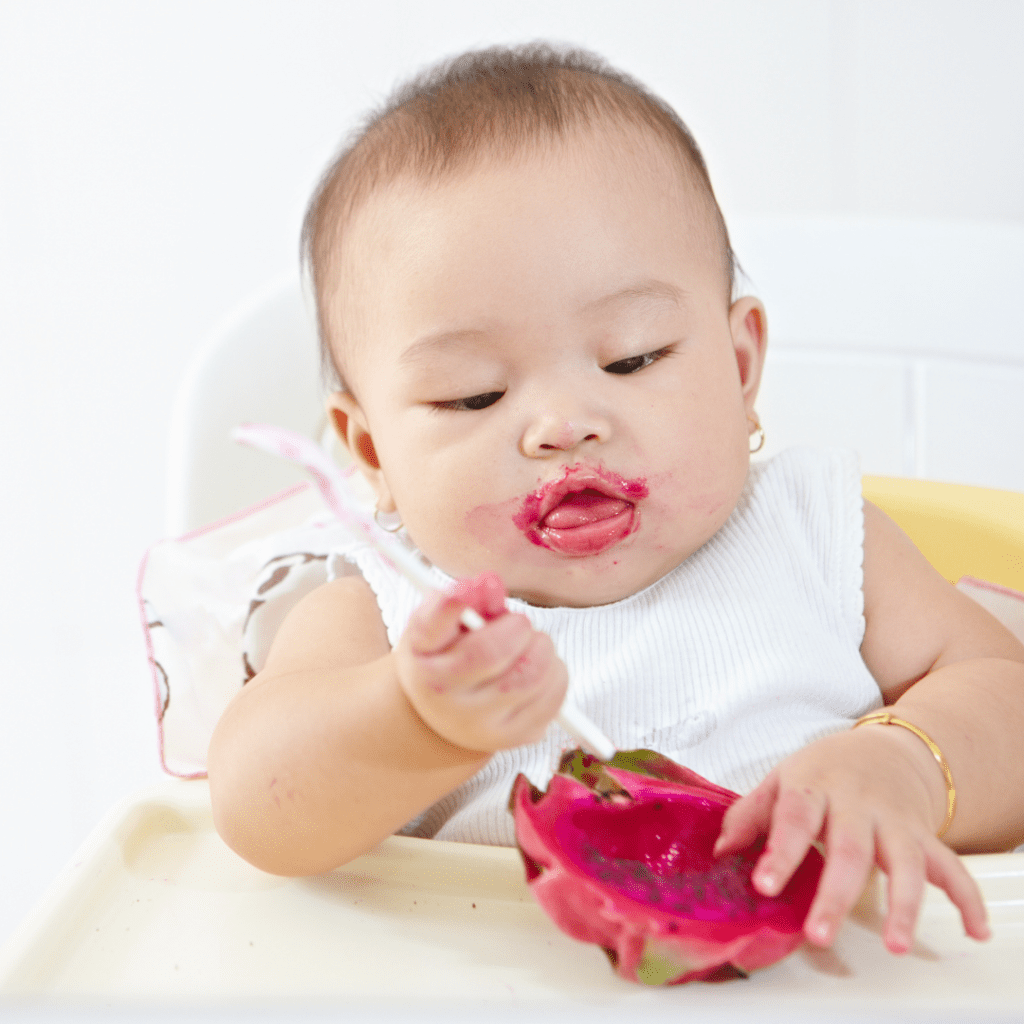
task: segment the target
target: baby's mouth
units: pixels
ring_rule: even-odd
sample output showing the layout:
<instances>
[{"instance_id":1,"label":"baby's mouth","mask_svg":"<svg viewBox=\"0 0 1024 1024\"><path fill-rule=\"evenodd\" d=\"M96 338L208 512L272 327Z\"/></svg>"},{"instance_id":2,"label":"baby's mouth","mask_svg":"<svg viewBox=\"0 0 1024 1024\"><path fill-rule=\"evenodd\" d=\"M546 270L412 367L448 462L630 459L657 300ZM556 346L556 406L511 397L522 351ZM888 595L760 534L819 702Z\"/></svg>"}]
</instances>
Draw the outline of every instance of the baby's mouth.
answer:
<instances>
[{"instance_id":1,"label":"baby's mouth","mask_svg":"<svg viewBox=\"0 0 1024 1024\"><path fill-rule=\"evenodd\" d=\"M585 490L567 493L556 507L547 514L539 525L541 529L554 529L561 530L578 528L610 519L632 508L631 503L603 493L593 488L586 488Z\"/></svg>"},{"instance_id":2,"label":"baby's mouth","mask_svg":"<svg viewBox=\"0 0 1024 1024\"><path fill-rule=\"evenodd\" d=\"M533 543L565 555L580 557L600 553L616 544L635 530L640 522L635 500L648 495L644 480L628 480L603 469L579 469L567 469L562 479L550 482L528 496L514 521Z\"/></svg>"}]
</instances>

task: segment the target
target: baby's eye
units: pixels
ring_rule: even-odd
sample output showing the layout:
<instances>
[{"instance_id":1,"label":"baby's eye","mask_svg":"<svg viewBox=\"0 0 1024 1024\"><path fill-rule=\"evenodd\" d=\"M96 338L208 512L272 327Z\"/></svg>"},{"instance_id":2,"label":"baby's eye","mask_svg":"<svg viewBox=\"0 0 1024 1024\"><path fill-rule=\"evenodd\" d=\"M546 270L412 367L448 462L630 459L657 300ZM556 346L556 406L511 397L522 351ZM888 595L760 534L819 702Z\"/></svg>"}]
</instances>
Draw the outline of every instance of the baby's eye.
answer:
<instances>
[{"instance_id":1,"label":"baby's eye","mask_svg":"<svg viewBox=\"0 0 1024 1024\"><path fill-rule=\"evenodd\" d=\"M606 372L623 375L632 374L652 364L670 353L670 348L666 347L649 353L617 361L602 367Z\"/></svg>"},{"instance_id":2,"label":"baby's eye","mask_svg":"<svg viewBox=\"0 0 1024 1024\"><path fill-rule=\"evenodd\" d=\"M481 410L494 404L503 396L504 392L490 392L471 397L431 403L435 409L440 409L460 411L472 411Z\"/></svg>"}]
</instances>

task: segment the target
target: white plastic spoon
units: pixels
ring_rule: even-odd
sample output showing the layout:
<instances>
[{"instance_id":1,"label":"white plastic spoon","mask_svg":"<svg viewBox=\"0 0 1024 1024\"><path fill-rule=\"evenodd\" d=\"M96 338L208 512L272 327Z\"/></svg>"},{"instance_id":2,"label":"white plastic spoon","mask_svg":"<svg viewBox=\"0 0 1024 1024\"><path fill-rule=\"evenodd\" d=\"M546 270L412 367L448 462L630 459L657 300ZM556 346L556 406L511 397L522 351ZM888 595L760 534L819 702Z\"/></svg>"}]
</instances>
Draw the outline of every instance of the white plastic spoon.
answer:
<instances>
[{"instance_id":1,"label":"white plastic spoon","mask_svg":"<svg viewBox=\"0 0 1024 1024\"><path fill-rule=\"evenodd\" d=\"M357 502L337 465L320 446L305 435L269 424L242 424L231 433L234 440L299 463L310 472L327 506L340 522L356 535L361 533L384 559L423 593L437 588L425 566L395 537L380 528L364 511ZM567 696L558 715L558 723L585 748L603 760L610 760L617 749L589 718ZM468 607L462 612L461 621L471 630L482 628L485 620L473 609Z\"/></svg>"}]
</instances>

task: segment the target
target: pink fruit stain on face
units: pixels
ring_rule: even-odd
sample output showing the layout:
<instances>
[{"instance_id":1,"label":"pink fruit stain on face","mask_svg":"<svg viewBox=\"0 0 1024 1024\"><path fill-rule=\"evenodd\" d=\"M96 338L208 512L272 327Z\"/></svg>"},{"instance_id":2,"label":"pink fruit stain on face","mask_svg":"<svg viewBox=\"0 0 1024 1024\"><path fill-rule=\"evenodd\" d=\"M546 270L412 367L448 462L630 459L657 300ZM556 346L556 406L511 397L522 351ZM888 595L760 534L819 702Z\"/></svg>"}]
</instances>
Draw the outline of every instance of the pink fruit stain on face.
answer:
<instances>
[{"instance_id":1,"label":"pink fruit stain on face","mask_svg":"<svg viewBox=\"0 0 1024 1024\"><path fill-rule=\"evenodd\" d=\"M564 467L561 477L545 483L525 497L512 517L513 524L534 544L571 556L596 554L619 542L640 527L636 504L650 493L645 477L627 478L604 468L576 465Z\"/></svg>"},{"instance_id":2,"label":"pink fruit stain on face","mask_svg":"<svg viewBox=\"0 0 1024 1024\"><path fill-rule=\"evenodd\" d=\"M526 496L522 501L521 508L513 520L518 528L525 531L540 520L542 507L548 495L557 487L564 484L574 473L577 467L565 467L562 476L557 480L548 482ZM613 489L612 493L620 493L634 501L647 497L649 493L645 477L629 479L613 472L600 468L593 471Z\"/></svg>"},{"instance_id":3,"label":"pink fruit stain on face","mask_svg":"<svg viewBox=\"0 0 1024 1024\"><path fill-rule=\"evenodd\" d=\"M564 423L555 442L555 447L562 449L566 448L572 443L574 434L573 424L569 423Z\"/></svg>"},{"instance_id":4,"label":"pink fruit stain on face","mask_svg":"<svg viewBox=\"0 0 1024 1024\"><path fill-rule=\"evenodd\" d=\"M520 541L525 537L534 547L572 556L599 554L636 531L640 524L639 502L650 494L647 479L641 476L630 478L598 466L577 464L565 467L556 479L548 481L524 497L514 497L501 502L480 504L467 513L464 520L466 530L493 553L500 553L521 562L524 556Z\"/></svg>"},{"instance_id":5,"label":"pink fruit stain on face","mask_svg":"<svg viewBox=\"0 0 1024 1024\"><path fill-rule=\"evenodd\" d=\"M510 556L522 537L512 524L519 505L519 498L513 498L501 502L480 504L467 513L464 520L465 529L489 550L502 549Z\"/></svg>"}]
</instances>

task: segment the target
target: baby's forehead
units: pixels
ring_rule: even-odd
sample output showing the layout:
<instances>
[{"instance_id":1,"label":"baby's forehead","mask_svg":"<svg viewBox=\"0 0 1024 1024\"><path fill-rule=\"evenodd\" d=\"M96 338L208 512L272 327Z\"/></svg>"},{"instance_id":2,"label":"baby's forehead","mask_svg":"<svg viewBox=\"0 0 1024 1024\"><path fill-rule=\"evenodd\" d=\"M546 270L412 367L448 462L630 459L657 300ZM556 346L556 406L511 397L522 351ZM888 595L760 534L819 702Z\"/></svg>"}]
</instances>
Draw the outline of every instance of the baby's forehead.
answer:
<instances>
[{"instance_id":1,"label":"baby's forehead","mask_svg":"<svg viewBox=\"0 0 1024 1024\"><path fill-rule=\"evenodd\" d=\"M497 192L504 190L511 200L537 191L538 182L558 178L566 167L586 170L585 178L600 188L641 184L651 202L684 207L689 224L703 229L707 237L722 246L729 244L718 227L717 208L713 196L709 196L687 155L651 129L611 122L583 126L555 138L528 140L512 149L504 147L480 148L438 174L426 174L416 169L406 169L377 180L356 205L342 213L344 220L338 226L340 266L357 267L366 247L379 247L384 227L400 232L405 223L439 204L439 197L476 195L490 186ZM518 204L510 201L509 208L514 210Z\"/></svg>"},{"instance_id":2,"label":"baby's forehead","mask_svg":"<svg viewBox=\"0 0 1024 1024\"><path fill-rule=\"evenodd\" d=\"M407 176L377 189L350 223L342 260L342 282L334 306L345 319L347 348L385 324L401 335L407 333L402 311L408 307L429 321L486 323L491 317L512 323L550 295L556 299L545 306L550 315L584 318L582 311L620 291L620 302L601 306L610 314L633 299L652 304L668 291L637 287L646 279L677 280L680 291L704 294L721 291L712 216L699 206L699 194L666 147L613 133L597 139L591 134L506 160L499 155L474 163L438 182ZM697 277L679 267L697 267ZM502 304L506 295L515 295L513 302Z\"/></svg>"},{"instance_id":3,"label":"baby's forehead","mask_svg":"<svg viewBox=\"0 0 1024 1024\"><path fill-rule=\"evenodd\" d=\"M477 219L481 233L488 233L490 213L512 222L521 206L530 213L530 198L544 189L549 180L565 177L589 183L604 199L585 210L588 217L611 222L622 213L624 192L640 193L646 215L635 219L639 248L654 240L640 226L657 222L653 232L664 245L664 224L673 223L670 245L676 249L693 239L702 266L701 289L710 301L729 300L732 287L727 236L717 228L717 205L705 195L683 156L656 133L629 126L610 124L580 130L511 151L478 152L473 159L433 176L405 171L377 184L339 230L335 279L327 294L323 319L329 326L330 354L342 380L352 388L358 365L366 364L368 337L377 335L381 316L390 322L403 301L399 294L388 299L381 282L400 279L403 265L421 256L431 262L437 240L454 248L452 265L476 267L472 262L474 232L462 233L448 229L452 222ZM472 201L483 190L491 205ZM502 203L502 195L516 196L524 201ZM374 344L372 362L382 355ZM445 309L438 319L448 319Z\"/></svg>"},{"instance_id":4,"label":"baby's forehead","mask_svg":"<svg viewBox=\"0 0 1024 1024\"><path fill-rule=\"evenodd\" d=\"M440 187L470 166L503 161L513 163L540 146L572 143L585 151L587 134L613 127L633 135L628 148L641 175L653 152L677 171L674 184L689 192L710 228L728 298L732 288L733 260L727 232L696 140L672 108L638 82L588 51L538 43L469 52L438 64L403 84L356 130L321 179L303 222L303 252L316 289L323 355L336 343L331 300L346 269L341 255L352 218L382 189L389 189L404 178Z\"/></svg>"}]
</instances>

